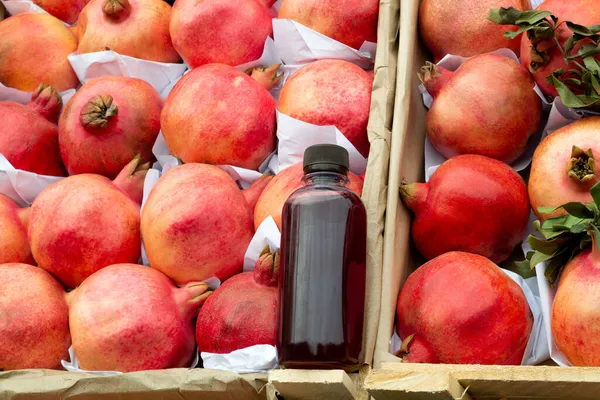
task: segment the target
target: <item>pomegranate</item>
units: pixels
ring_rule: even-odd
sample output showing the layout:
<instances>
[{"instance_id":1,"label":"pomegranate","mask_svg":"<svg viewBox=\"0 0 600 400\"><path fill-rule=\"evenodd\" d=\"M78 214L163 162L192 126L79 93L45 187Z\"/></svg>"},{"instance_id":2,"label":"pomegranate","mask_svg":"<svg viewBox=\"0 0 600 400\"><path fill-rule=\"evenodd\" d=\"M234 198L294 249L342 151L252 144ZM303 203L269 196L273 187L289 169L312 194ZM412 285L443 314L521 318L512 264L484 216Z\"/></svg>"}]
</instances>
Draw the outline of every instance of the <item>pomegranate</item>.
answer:
<instances>
[{"instance_id":1,"label":"pomegranate","mask_svg":"<svg viewBox=\"0 0 600 400\"><path fill-rule=\"evenodd\" d=\"M58 130L55 123L62 106L61 97L53 87L41 84L33 94L32 99L27 106L11 101L0 101L0 119L3 124L3 130L0 136L0 152L15 168L44 175L59 176L65 176L66 174L60 155L58 143Z\"/></svg>"},{"instance_id":2,"label":"pomegranate","mask_svg":"<svg viewBox=\"0 0 600 400\"><path fill-rule=\"evenodd\" d=\"M179 284L183 284L192 281L202 281L214 276L224 280L241 271L245 253L253 235L251 212L242 193L233 180L225 171L210 165L190 163L174 168L161 177L151 191L142 211L141 222L141 230L147 256L152 267L162 272Z\"/></svg>"},{"instance_id":3,"label":"pomegranate","mask_svg":"<svg viewBox=\"0 0 600 400\"><path fill-rule=\"evenodd\" d=\"M377 26L379 10L379 0L348 0L344 2L336 2L317 0L282 0L278 17L284 19L291 19L316 31L356 49L360 48L365 41L377 42Z\"/></svg>"},{"instance_id":4,"label":"pomegranate","mask_svg":"<svg viewBox=\"0 0 600 400\"><path fill-rule=\"evenodd\" d=\"M537 46L537 51L534 51L532 44L527 35L522 35L521 43L521 61L529 70L543 93L550 96L557 96L558 94L554 86L547 82L546 78L559 69L569 70L575 67L574 62L565 64L562 52L557 46L554 38L541 41ZM536 9L549 11L559 18L558 24L560 25L555 33L556 39L562 46L573 33L563 22L568 21L581 25L588 26L600 24L600 9L596 0L546 0ZM573 49L573 55L580 49L581 43ZM600 61L600 54L595 58Z\"/></svg>"},{"instance_id":5,"label":"pomegranate","mask_svg":"<svg viewBox=\"0 0 600 400\"><path fill-rule=\"evenodd\" d=\"M126 372L157 369L189 367L196 351L193 324L198 309L210 294L207 284L197 282L179 288L163 274L151 268L132 264L119 264L109 266L91 275L76 290L71 302L69 316L74 352L82 369L90 370L105 370Z\"/></svg>"},{"instance_id":6,"label":"pomegranate","mask_svg":"<svg viewBox=\"0 0 600 400\"><path fill-rule=\"evenodd\" d=\"M221 64L211 64L197 68L184 76L175 86L167 98L161 116L161 124L163 135L172 154L187 163L193 162L215 164L227 164L239 167L256 170L266 158L275 149L275 101L268 91L256 81L275 83L278 65L262 71L256 70L252 73L256 80L232 67Z\"/></svg>"},{"instance_id":7,"label":"pomegranate","mask_svg":"<svg viewBox=\"0 0 600 400\"><path fill-rule=\"evenodd\" d=\"M247 203L253 215L258 199L270 181L273 179L274 175L267 173L260 178L253 182L251 186L247 189L243 190L242 194L243 193Z\"/></svg>"},{"instance_id":8,"label":"pomegranate","mask_svg":"<svg viewBox=\"0 0 600 400\"><path fill-rule=\"evenodd\" d=\"M0 265L11 262L18 263L34 264L35 262L32 256L27 236L27 227L30 209L29 207L25 208L21 208L10 198L0 194Z\"/></svg>"},{"instance_id":9,"label":"pomegranate","mask_svg":"<svg viewBox=\"0 0 600 400\"><path fill-rule=\"evenodd\" d=\"M552 332L555 344L571 364L578 366L600 366L600 354L598 350L600 326L600 315L595 306L600 300L600 293L597 288L600 281L600 257L596 243L596 239L593 235L594 243L590 249L585 250L570 261L562 271L553 304L551 320Z\"/></svg>"},{"instance_id":10,"label":"pomegranate","mask_svg":"<svg viewBox=\"0 0 600 400\"><path fill-rule=\"evenodd\" d=\"M34 91L40 82L44 82L61 91L77 87L79 82L66 56L76 51L77 40L65 25L58 19L47 14L33 13L24 13L6 19L0 22L0 56L0 82L6 86L25 91Z\"/></svg>"},{"instance_id":11,"label":"pomegranate","mask_svg":"<svg viewBox=\"0 0 600 400\"><path fill-rule=\"evenodd\" d=\"M180 62L180 57L173 47L169 33L169 23L171 15L171 6L162 0L91 0L81 13L78 25L78 34L79 44L77 50L79 54L101 51L109 49L121 54L141 59L159 62L174 63Z\"/></svg>"},{"instance_id":12,"label":"pomegranate","mask_svg":"<svg viewBox=\"0 0 600 400\"><path fill-rule=\"evenodd\" d=\"M487 157L475 155L461 155L444 162L434 173L428 183L403 184L400 189L403 203L416 214L411 230L414 243L423 256L428 260L450 251L464 251L481 255L499 263L507 259L517 244L521 243L528 223L529 213L529 204L526 186L522 178L506 164Z\"/></svg>"},{"instance_id":13,"label":"pomegranate","mask_svg":"<svg viewBox=\"0 0 600 400\"><path fill-rule=\"evenodd\" d=\"M94 78L83 85L66 105L59 122L59 140L62 157L69 174L93 173L100 174L112 179L139 153L143 162L153 160L152 148L160 130L160 113L162 106L162 99L150 84L142 80L126 77L107 77Z\"/></svg>"},{"instance_id":14,"label":"pomegranate","mask_svg":"<svg viewBox=\"0 0 600 400\"><path fill-rule=\"evenodd\" d=\"M279 228L281 228L281 216L284 204L288 197L295 191L303 186L302 179L304 175L302 161L282 171L273 178L268 184L257 201L254 212L254 225L256 230L267 217L271 216L274 220ZM361 178L352 172L348 172L349 183L347 187L352 190L360 196L362 194L363 182Z\"/></svg>"},{"instance_id":15,"label":"pomegranate","mask_svg":"<svg viewBox=\"0 0 600 400\"><path fill-rule=\"evenodd\" d=\"M0 281L2 285L0 292L0 370L10 370L36 368L49 368L58 369L62 359L68 359L68 352L70 341L68 314L69 310L66 302L64 289L48 273L41 269L30 265L16 263L0 264Z\"/></svg>"},{"instance_id":16,"label":"pomegranate","mask_svg":"<svg viewBox=\"0 0 600 400\"><path fill-rule=\"evenodd\" d=\"M213 295L209 297L199 313L196 328L196 338L200 351L212 353L229 353L236 350L260 344L266 344L275 346L277 331L278 284L279 274L279 254L270 252L268 246L262 252L253 272L245 272L237 275L228 280L215 291Z\"/></svg>"},{"instance_id":17,"label":"pomegranate","mask_svg":"<svg viewBox=\"0 0 600 400\"><path fill-rule=\"evenodd\" d=\"M482 0L478 1L460 0L423 0L419 12L419 25L420 35L425 44L433 54L435 62L450 54L466 57L487 53L502 48L509 48L519 55L519 41L504 37L504 33L510 31L516 31L519 27L500 25L496 24L487 19L490 9L496 9L502 7L513 7L520 10L532 9L528 0Z\"/></svg>"},{"instance_id":18,"label":"pomegranate","mask_svg":"<svg viewBox=\"0 0 600 400\"><path fill-rule=\"evenodd\" d=\"M426 131L429 139L438 152L448 158L461 154L478 154L494 158L509 163L514 162L525 150L529 140L539 129L542 113L541 100L534 90L534 82L527 70L514 60L496 55L486 54L473 57L462 64L457 71L451 72L430 63L423 67L420 76L425 86L434 99L426 118Z\"/></svg>"},{"instance_id":19,"label":"pomegranate","mask_svg":"<svg viewBox=\"0 0 600 400\"><path fill-rule=\"evenodd\" d=\"M34 0L35 5L36 4L50 14L59 19L69 24L75 24L77 21L80 13L89 1L90 0L71 0L67 1L63 0Z\"/></svg>"},{"instance_id":20,"label":"pomegranate","mask_svg":"<svg viewBox=\"0 0 600 400\"><path fill-rule=\"evenodd\" d=\"M589 117L568 125L554 132L542 140L533 156L528 186L529 195L532 209L539 219L545 219L563 214L563 210L552 213L543 213L538 210L539 207L550 207L554 208L569 202L591 203L593 200L589 189L600 180L600 165L596 164L595 157L600 155L600 139L597 133L600 128L600 117Z\"/></svg>"},{"instance_id":21,"label":"pomegranate","mask_svg":"<svg viewBox=\"0 0 600 400\"><path fill-rule=\"evenodd\" d=\"M476 254L453 251L442 255L426 263L409 276L402 289L398 300L396 314L396 329L399 336L404 339L405 361L424 363L477 364L520 365L533 327L533 317L522 289L497 266L489 260Z\"/></svg>"},{"instance_id":22,"label":"pomegranate","mask_svg":"<svg viewBox=\"0 0 600 400\"><path fill-rule=\"evenodd\" d=\"M33 203L29 222L28 235L33 255L39 266L52 274L68 288L75 288L86 278L100 269L114 263L129 262L136 263L140 257L141 247L139 222L140 206L144 178L149 168L148 164L140 165L140 159L136 158L126 166L116 179L112 181L100 175L86 174L71 176L50 186L40 193Z\"/></svg>"},{"instance_id":23,"label":"pomegranate","mask_svg":"<svg viewBox=\"0 0 600 400\"><path fill-rule=\"evenodd\" d=\"M291 117L316 125L333 125L337 127L364 157L368 156L370 146L367 133L367 125L369 117L373 77L359 67L349 62L341 60L321 60L309 64L301 68L287 80L281 92L278 104L278 111Z\"/></svg>"},{"instance_id":24,"label":"pomegranate","mask_svg":"<svg viewBox=\"0 0 600 400\"><path fill-rule=\"evenodd\" d=\"M175 2L170 25L170 32L175 48L189 67L194 68L211 63L220 63L235 66L259 59L263 53L265 41L272 33L271 15L269 9L264 6L264 1L250 0L180 0Z\"/></svg>"}]
</instances>

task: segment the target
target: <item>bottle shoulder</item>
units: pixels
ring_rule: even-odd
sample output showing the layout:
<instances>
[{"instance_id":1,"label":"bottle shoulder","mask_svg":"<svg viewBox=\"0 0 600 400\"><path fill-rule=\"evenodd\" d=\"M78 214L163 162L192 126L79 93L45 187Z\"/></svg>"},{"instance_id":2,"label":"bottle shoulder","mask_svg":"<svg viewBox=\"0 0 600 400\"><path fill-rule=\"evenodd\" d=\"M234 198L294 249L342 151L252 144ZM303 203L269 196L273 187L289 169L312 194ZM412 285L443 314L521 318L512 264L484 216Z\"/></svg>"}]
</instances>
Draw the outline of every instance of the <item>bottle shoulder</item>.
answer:
<instances>
[{"instance_id":1,"label":"bottle shoulder","mask_svg":"<svg viewBox=\"0 0 600 400\"><path fill-rule=\"evenodd\" d=\"M358 195L353 191L345 186L341 185L315 184L308 184L294 191L288 198L286 203L293 204L299 204L323 202L342 202L347 203L349 202L356 206L360 204L364 208L362 201Z\"/></svg>"}]
</instances>

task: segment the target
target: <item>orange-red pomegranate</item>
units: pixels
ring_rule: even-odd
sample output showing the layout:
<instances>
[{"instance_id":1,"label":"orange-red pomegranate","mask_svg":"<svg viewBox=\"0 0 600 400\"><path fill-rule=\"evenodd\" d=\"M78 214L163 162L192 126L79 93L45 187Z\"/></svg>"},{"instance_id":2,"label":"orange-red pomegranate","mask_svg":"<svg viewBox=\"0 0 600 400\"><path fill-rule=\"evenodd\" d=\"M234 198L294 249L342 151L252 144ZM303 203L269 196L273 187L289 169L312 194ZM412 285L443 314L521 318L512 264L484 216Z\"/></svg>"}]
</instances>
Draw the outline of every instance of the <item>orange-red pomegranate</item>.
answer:
<instances>
[{"instance_id":1,"label":"orange-red pomegranate","mask_svg":"<svg viewBox=\"0 0 600 400\"><path fill-rule=\"evenodd\" d=\"M34 0L35 5L36 4L50 14L63 21L69 24L74 24L77 22L79 15L82 10L90 0L71 0L67 1L63 0Z\"/></svg>"},{"instance_id":2,"label":"orange-red pomegranate","mask_svg":"<svg viewBox=\"0 0 600 400\"><path fill-rule=\"evenodd\" d=\"M288 197L296 190L300 188L304 185L302 179L304 175L302 161L282 171L271 180L262 193L257 202L254 211L254 223L256 230L267 217L271 216L274 220L279 228L281 228L281 216L284 204ZM346 186L360 196L362 194L363 182L360 177L351 172L348 172L349 184Z\"/></svg>"},{"instance_id":3,"label":"orange-red pomegranate","mask_svg":"<svg viewBox=\"0 0 600 400\"><path fill-rule=\"evenodd\" d=\"M180 61L180 57L173 47L169 33L169 23L171 15L171 5L161 0L91 0L81 13L78 25L78 36L79 42L77 50L80 54L107 50L107 48L120 54L142 59L159 62L176 63Z\"/></svg>"},{"instance_id":4,"label":"orange-red pomegranate","mask_svg":"<svg viewBox=\"0 0 600 400\"><path fill-rule=\"evenodd\" d=\"M307 65L296 72L286 82L281 92L278 104L279 112L303 121L319 126L332 125L337 127L364 157L368 156L370 146L367 133L367 125L369 117L373 77L359 67L349 62L341 60L320 60Z\"/></svg>"},{"instance_id":5,"label":"orange-red pomegranate","mask_svg":"<svg viewBox=\"0 0 600 400\"><path fill-rule=\"evenodd\" d=\"M211 64L197 68L184 76L175 86L167 98L161 116L161 128L167 144L172 154L187 163L226 164L256 170L266 158L275 148L275 100L261 83L270 84L276 82L277 66L263 70L254 70L253 78L225 64Z\"/></svg>"},{"instance_id":6,"label":"orange-red pomegranate","mask_svg":"<svg viewBox=\"0 0 600 400\"><path fill-rule=\"evenodd\" d=\"M77 39L61 21L51 15L36 13L24 13L5 19L0 24L0 82L6 86L29 92L34 91L41 82L51 85L59 91L77 87L79 81L66 57L77 49Z\"/></svg>"},{"instance_id":7,"label":"orange-red pomegranate","mask_svg":"<svg viewBox=\"0 0 600 400\"><path fill-rule=\"evenodd\" d=\"M459 154L476 154L488 156L509 163L514 162L525 150L529 140L539 129L542 112L541 100L534 90L534 82L527 70L517 62L511 59L496 55L486 54L473 57L465 62L454 73L429 63L422 69L420 77L427 89L434 99L426 118L426 131L429 139L435 148L448 159Z\"/></svg>"},{"instance_id":8,"label":"orange-red pomegranate","mask_svg":"<svg viewBox=\"0 0 600 400\"><path fill-rule=\"evenodd\" d=\"M175 48L189 67L194 68L211 63L220 63L235 66L259 59L263 53L265 41L272 33L271 13L262 1L252 0L179 0L174 3L173 12L170 24L170 32Z\"/></svg>"},{"instance_id":9,"label":"orange-red pomegranate","mask_svg":"<svg viewBox=\"0 0 600 400\"><path fill-rule=\"evenodd\" d=\"M236 350L260 344L275 345L277 332L278 283L280 262L278 253L270 253L268 247L262 252L253 272L245 272L237 275L228 280L222 285L209 297L199 313L196 328L196 338L200 352L219 353L229 353Z\"/></svg>"},{"instance_id":10,"label":"orange-red pomegranate","mask_svg":"<svg viewBox=\"0 0 600 400\"><path fill-rule=\"evenodd\" d=\"M66 172L61 159L58 144L58 130L56 123L62 104L61 96L53 88L42 83L33 94L32 99L27 106L11 101L0 101L0 120L3 124L2 133L0 137L0 153L17 169L25 170L43 175L60 176L65 176Z\"/></svg>"},{"instance_id":11,"label":"orange-red pomegranate","mask_svg":"<svg viewBox=\"0 0 600 400\"><path fill-rule=\"evenodd\" d=\"M251 186L243 191L244 196L249 207L253 214L257 202L260 196L270 181L273 179L274 175L267 173L260 178L253 182Z\"/></svg>"},{"instance_id":12,"label":"orange-red pomegranate","mask_svg":"<svg viewBox=\"0 0 600 400\"><path fill-rule=\"evenodd\" d=\"M497 263L506 260L517 244L521 243L527 226L529 215L529 204L526 186L522 178L506 164L490 158L476 155L462 155L451 159L442 164L431 177L428 183L418 183L401 185L401 195L405 205L416 214L412 226L412 238L417 248L426 259L431 259L450 251L463 251L482 255Z\"/></svg>"},{"instance_id":13,"label":"orange-red pomegranate","mask_svg":"<svg viewBox=\"0 0 600 400\"><path fill-rule=\"evenodd\" d=\"M406 341L408 351L403 355L406 362L430 363L520 365L526 348L533 324L533 317L522 289L497 266L489 260L478 255L453 251L440 256L426 263L409 276L402 289L398 300L396 314L396 328L398 335Z\"/></svg>"},{"instance_id":14,"label":"orange-red pomegranate","mask_svg":"<svg viewBox=\"0 0 600 400\"><path fill-rule=\"evenodd\" d=\"M489 9L496 9L502 7L512 7L522 10L531 9L529 0L481 0L477 1L463 0L423 0L419 12L419 25L420 35L426 45L433 54L436 63L447 54L457 55L467 57L490 52L502 48L508 48L519 54L519 41L504 37L504 33L510 31L517 31L517 27L499 25L488 20Z\"/></svg>"},{"instance_id":15,"label":"orange-red pomegranate","mask_svg":"<svg viewBox=\"0 0 600 400\"><path fill-rule=\"evenodd\" d=\"M202 281L214 276L224 280L242 271L244 255L253 235L251 212L242 193L233 179L225 172L217 167L204 164L189 163L175 168L161 177L150 193L142 211L141 228L145 248L151 267L161 271L180 285L192 281Z\"/></svg>"},{"instance_id":16,"label":"orange-red pomegranate","mask_svg":"<svg viewBox=\"0 0 600 400\"><path fill-rule=\"evenodd\" d=\"M73 342L73 349L81 368L88 370L103 370L127 372L146 370L189 367L196 351L193 324L198 309L209 295L207 284L197 282L179 288L163 274L151 268L132 264L118 264L109 266L97 272L84 281L76 290L70 304L69 321Z\"/></svg>"},{"instance_id":17,"label":"orange-red pomegranate","mask_svg":"<svg viewBox=\"0 0 600 400\"><path fill-rule=\"evenodd\" d=\"M314 0L282 0L278 17L284 19L291 19L325 35L356 49L360 48L365 41L377 42L377 25L379 9L379 0L348 0L343 2Z\"/></svg>"},{"instance_id":18,"label":"orange-red pomegranate","mask_svg":"<svg viewBox=\"0 0 600 400\"><path fill-rule=\"evenodd\" d=\"M160 113L163 103L160 96L151 85L144 81L135 78L106 76L90 80L83 85L66 105L59 122L59 139L61 155L69 174L94 173L113 179L136 155L140 155L143 162L153 160L152 148L160 130Z\"/></svg>"},{"instance_id":19,"label":"orange-red pomegranate","mask_svg":"<svg viewBox=\"0 0 600 400\"><path fill-rule=\"evenodd\" d=\"M2 285L0 291L0 370L11 370L35 368L44 368L59 369L61 359L68 359L68 350L71 342L69 333L68 310L64 290L58 282L42 269L29 265L16 263L0 264L0 281Z\"/></svg>"},{"instance_id":20,"label":"orange-red pomegranate","mask_svg":"<svg viewBox=\"0 0 600 400\"><path fill-rule=\"evenodd\" d=\"M561 273L552 309L552 331L554 342L570 363L576 366L600 366L600 353L598 345L600 344L600 313L596 306L600 300L600 255L594 238L593 245L570 261Z\"/></svg>"},{"instance_id":21,"label":"orange-red pomegranate","mask_svg":"<svg viewBox=\"0 0 600 400\"><path fill-rule=\"evenodd\" d=\"M547 214L539 211L538 207L557 207L569 202L576 202L589 203L593 201L589 189L600 180L600 163L596 162L596 157L600 157L600 138L597 133L600 128L600 117L589 117L570 124L554 132L542 140L534 153L528 185L529 195L532 209L540 219L561 215L562 211Z\"/></svg>"},{"instance_id":22,"label":"orange-red pomegranate","mask_svg":"<svg viewBox=\"0 0 600 400\"><path fill-rule=\"evenodd\" d=\"M9 263L9 262L18 263L34 264L35 262L32 255L27 237L27 229L30 207L21 208L10 198L0 194L0 264Z\"/></svg>"},{"instance_id":23,"label":"orange-red pomegranate","mask_svg":"<svg viewBox=\"0 0 600 400\"><path fill-rule=\"evenodd\" d=\"M143 182L150 164L139 165L139 158L135 158L113 182L101 175L87 174L71 176L48 187L33 202L29 223L28 235L33 255L39 266L52 274L68 288L74 288L90 275L102 268L115 263L126 262L136 263L141 256L140 223L140 203L143 190Z\"/></svg>"},{"instance_id":24,"label":"orange-red pomegranate","mask_svg":"<svg viewBox=\"0 0 600 400\"><path fill-rule=\"evenodd\" d=\"M532 73L536 82L540 88L546 95L553 96L559 95L556 90L550 83L546 82L546 78L559 69L569 70L575 67L575 63L565 64L561 50L556 45L554 39L544 40L537 46L538 50L543 50L544 55L548 60L539 64L540 58L532 50L532 44L527 35L522 35L521 44L521 61ZM556 38L562 46L573 33L563 22L568 21L581 25L588 26L600 24L600 9L596 0L546 0L536 9L549 11L559 18L559 24L561 24L556 32ZM574 55L579 49L581 44L579 44L572 50ZM597 55L595 59L600 60L600 55ZM535 59L538 63L532 63Z\"/></svg>"}]
</instances>

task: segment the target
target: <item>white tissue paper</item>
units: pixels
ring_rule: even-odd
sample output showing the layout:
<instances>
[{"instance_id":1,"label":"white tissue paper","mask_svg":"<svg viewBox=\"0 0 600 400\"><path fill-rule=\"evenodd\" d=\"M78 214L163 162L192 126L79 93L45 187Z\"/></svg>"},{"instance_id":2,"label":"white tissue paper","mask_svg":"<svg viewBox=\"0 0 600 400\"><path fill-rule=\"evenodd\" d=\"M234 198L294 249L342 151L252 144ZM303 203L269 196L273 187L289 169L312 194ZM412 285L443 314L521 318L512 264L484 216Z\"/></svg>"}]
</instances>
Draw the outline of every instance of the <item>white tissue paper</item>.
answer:
<instances>
[{"instance_id":1,"label":"white tissue paper","mask_svg":"<svg viewBox=\"0 0 600 400\"><path fill-rule=\"evenodd\" d=\"M0 3L2 3L10 15L12 16L20 14L32 12L33 13L39 13L48 14L47 12L37 5L32 1L28 0L0 0Z\"/></svg>"},{"instance_id":2,"label":"white tissue paper","mask_svg":"<svg viewBox=\"0 0 600 400\"><path fill-rule=\"evenodd\" d=\"M251 68L260 67L267 67L274 64L282 64L283 62L277 53L273 39L269 37L267 37L262 55L259 59L246 63L236 66L236 70L237 69L243 72ZM283 86L285 80L281 79L270 91L270 92L276 100L279 98L279 94ZM284 72L280 67L280 73Z\"/></svg>"},{"instance_id":3,"label":"white tissue paper","mask_svg":"<svg viewBox=\"0 0 600 400\"><path fill-rule=\"evenodd\" d=\"M537 285L536 278L525 279L517 274L507 270L502 269L509 277L521 287L526 298L534 319L533 326L523 358L521 365L535 365L547 359L549 355L546 338L546 332L544 328L544 319L541 307L539 295L537 292ZM390 341L390 353L395 354L400 348L402 340L395 331Z\"/></svg>"},{"instance_id":4,"label":"white tissue paper","mask_svg":"<svg viewBox=\"0 0 600 400\"><path fill-rule=\"evenodd\" d=\"M137 78L145 81L152 85L155 89L164 99L172 87L181 77L187 69L187 65L180 63L163 63L139 59L119 54L113 51L105 51L82 54L72 53L67 57L79 80L83 83L93 78L104 76L124 76Z\"/></svg>"},{"instance_id":5,"label":"white tissue paper","mask_svg":"<svg viewBox=\"0 0 600 400\"><path fill-rule=\"evenodd\" d=\"M104 376L113 375L117 375L122 374L122 372L116 371L92 371L86 370L79 368L79 364L75 354L72 345L69 349L69 356L71 361L61 360L61 364L64 369L70 372L81 372L99 375L106 375ZM191 364L189 368L194 368L198 365L199 361L199 355L197 350Z\"/></svg>"},{"instance_id":6,"label":"white tissue paper","mask_svg":"<svg viewBox=\"0 0 600 400\"><path fill-rule=\"evenodd\" d=\"M264 372L278 367L277 355L277 351L275 347L270 345L256 345L237 350L226 354L220 354L201 352L201 356L204 368L213 369L227 370L239 373ZM271 251L279 251L281 236L278 227L273 219L270 215L259 227L249 245L245 254L243 271L248 272L253 271L261 252L267 244Z\"/></svg>"},{"instance_id":7,"label":"white tissue paper","mask_svg":"<svg viewBox=\"0 0 600 400\"><path fill-rule=\"evenodd\" d=\"M363 157L347 138L334 126L319 126L295 119L282 113L277 112L277 136L279 141L278 146L278 154L279 170L283 170L290 166L302 161L305 150L312 145L317 144L337 144L347 149L350 156L350 170L359 176L365 171L367 163L367 159Z\"/></svg>"},{"instance_id":8,"label":"white tissue paper","mask_svg":"<svg viewBox=\"0 0 600 400\"><path fill-rule=\"evenodd\" d=\"M342 59L353 63L364 69L372 69L375 57L376 43L366 42L357 50L311 29L297 22L286 19L273 19L273 32L277 52L285 64L306 64L321 59Z\"/></svg>"},{"instance_id":9,"label":"white tissue paper","mask_svg":"<svg viewBox=\"0 0 600 400\"><path fill-rule=\"evenodd\" d=\"M542 122L539 132L535 134L527 149L511 166L517 171L524 170L530 163L536 147L544 136L544 129L542 129L544 122L542 118ZM442 163L447 159L437 151L426 136L425 151L425 156L426 164L430 166L425 170L426 182L431 176ZM451 71L458 69L468 58L451 55L447 55L437 64ZM424 85L420 85L418 90L422 93L423 102L428 109L431 106L433 99L426 90ZM490 53L510 58L518 62L519 60L515 53L508 49L500 49ZM549 109L550 105L536 83L534 90L537 94L541 98L544 110Z\"/></svg>"},{"instance_id":10,"label":"white tissue paper","mask_svg":"<svg viewBox=\"0 0 600 400\"><path fill-rule=\"evenodd\" d=\"M532 9L536 9L539 5L545 1L546 0L531 0L531 5Z\"/></svg>"}]
</instances>

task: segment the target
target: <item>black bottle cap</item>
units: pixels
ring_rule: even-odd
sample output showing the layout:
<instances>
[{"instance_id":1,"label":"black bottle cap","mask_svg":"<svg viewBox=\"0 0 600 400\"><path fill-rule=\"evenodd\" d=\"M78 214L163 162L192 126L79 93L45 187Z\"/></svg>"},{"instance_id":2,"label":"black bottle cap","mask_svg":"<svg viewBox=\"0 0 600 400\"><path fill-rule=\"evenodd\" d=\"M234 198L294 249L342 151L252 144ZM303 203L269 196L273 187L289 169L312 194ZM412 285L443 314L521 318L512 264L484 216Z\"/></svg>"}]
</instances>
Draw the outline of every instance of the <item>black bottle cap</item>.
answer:
<instances>
[{"instance_id":1,"label":"black bottle cap","mask_svg":"<svg viewBox=\"0 0 600 400\"><path fill-rule=\"evenodd\" d=\"M317 172L332 172L347 175L349 167L349 154L347 150L341 146L330 144L320 144L308 147L304 154L304 160L303 165L305 174Z\"/></svg>"}]
</instances>

